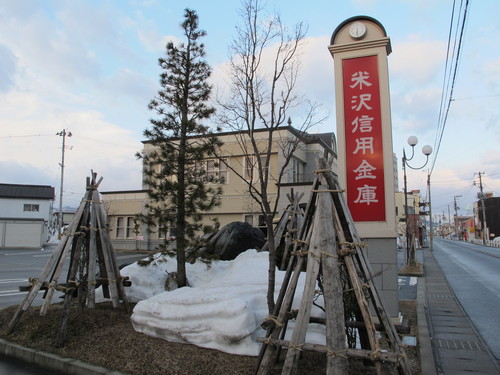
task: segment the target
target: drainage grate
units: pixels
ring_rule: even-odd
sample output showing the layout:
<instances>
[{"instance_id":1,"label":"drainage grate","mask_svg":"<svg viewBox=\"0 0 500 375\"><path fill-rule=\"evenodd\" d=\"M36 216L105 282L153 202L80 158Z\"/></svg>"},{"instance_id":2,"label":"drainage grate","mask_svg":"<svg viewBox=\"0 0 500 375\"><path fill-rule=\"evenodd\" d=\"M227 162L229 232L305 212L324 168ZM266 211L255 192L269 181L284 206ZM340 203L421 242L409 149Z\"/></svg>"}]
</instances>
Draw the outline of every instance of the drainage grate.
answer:
<instances>
[{"instance_id":1,"label":"drainage grate","mask_svg":"<svg viewBox=\"0 0 500 375\"><path fill-rule=\"evenodd\" d=\"M428 298L439 299L454 299L456 298L452 295L448 294L428 294Z\"/></svg>"},{"instance_id":2,"label":"drainage grate","mask_svg":"<svg viewBox=\"0 0 500 375\"><path fill-rule=\"evenodd\" d=\"M438 349L464 350L479 351L485 351L482 345L478 342L474 340L466 340L444 339L436 339L435 342Z\"/></svg>"}]
</instances>

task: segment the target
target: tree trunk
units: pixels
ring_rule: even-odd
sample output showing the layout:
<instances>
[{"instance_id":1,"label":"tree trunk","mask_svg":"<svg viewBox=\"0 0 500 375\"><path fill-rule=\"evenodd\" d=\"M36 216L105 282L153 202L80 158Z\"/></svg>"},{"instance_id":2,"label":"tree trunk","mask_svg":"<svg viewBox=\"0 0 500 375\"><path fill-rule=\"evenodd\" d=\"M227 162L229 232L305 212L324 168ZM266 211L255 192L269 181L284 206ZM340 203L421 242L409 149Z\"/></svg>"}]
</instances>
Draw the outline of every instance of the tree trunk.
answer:
<instances>
[{"instance_id":1,"label":"tree trunk","mask_svg":"<svg viewBox=\"0 0 500 375\"><path fill-rule=\"evenodd\" d=\"M177 269L177 284L179 288L187 285L186 267L185 265L186 261L185 248L186 250L185 231L185 222L186 218L185 207L185 173L186 141L187 143L186 136L187 131L186 128L186 122L183 122L181 133L178 161L178 188L179 186L177 200L176 235L176 247ZM188 118L185 114L183 117Z\"/></svg>"},{"instance_id":2,"label":"tree trunk","mask_svg":"<svg viewBox=\"0 0 500 375\"><path fill-rule=\"evenodd\" d=\"M274 294L275 292L276 266L276 249L274 236L273 217L271 214L267 214L266 217L267 237L269 257L268 278L268 282L267 301L269 314L273 313L275 306Z\"/></svg>"}]
</instances>

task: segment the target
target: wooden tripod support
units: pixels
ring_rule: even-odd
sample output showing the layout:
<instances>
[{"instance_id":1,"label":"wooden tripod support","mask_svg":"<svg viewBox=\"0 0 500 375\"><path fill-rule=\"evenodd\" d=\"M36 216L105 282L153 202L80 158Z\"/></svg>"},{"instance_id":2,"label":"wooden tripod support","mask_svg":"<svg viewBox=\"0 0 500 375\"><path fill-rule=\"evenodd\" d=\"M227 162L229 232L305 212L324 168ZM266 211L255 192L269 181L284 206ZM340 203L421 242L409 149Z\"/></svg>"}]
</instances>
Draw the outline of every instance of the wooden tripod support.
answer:
<instances>
[{"instance_id":1,"label":"wooden tripod support","mask_svg":"<svg viewBox=\"0 0 500 375\"><path fill-rule=\"evenodd\" d=\"M291 255L273 315L269 317L263 325L267 330L266 338L258 339L263 343L256 368L256 374L261 375L267 374L270 365L281 348L288 348L281 374L292 374L296 372L301 352L305 350L312 350L327 354L326 374L348 374L349 358L359 358L373 362L377 375L386 370L406 375L412 372L400 339L374 284L372 271L340 187L337 179L331 171L331 162L321 157L317 162L317 175ZM311 344L306 342L306 333L311 320L311 311L318 285L323 296L326 328L326 345ZM362 348L352 348L347 346L346 329L346 318L354 319L363 327L358 329ZM294 314L292 310L292 303L297 287L297 283L304 266L306 266L306 279L298 313ZM296 319L291 339L287 341L283 339L288 321L292 316ZM345 302L355 300L356 307L345 316L346 311ZM376 333L378 328L386 340L387 347L382 348ZM371 310L377 315L380 324L376 326Z\"/></svg>"},{"instance_id":2,"label":"wooden tripod support","mask_svg":"<svg viewBox=\"0 0 500 375\"><path fill-rule=\"evenodd\" d=\"M130 310L124 287L131 285L127 278L122 278L118 268L108 232L106 214L97 189L102 181L102 177L96 182L97 175L92 170L92 178L87 178L86 191L73 220L69 225L56 248L51 255L46 265L37 279L30 279L31 286L21 288L29 291L7 327L6 334L11 333L19 321L23 313L28 310L40 290L45 290L43 303L40 312L41 317L46 314L53 295L56 290L64 293L64 305L61 322L56 341L56 346L63 346L66 337L67 323L73 298L77 295L79 309L95 307L95 288L102 285L104 298L110 298L114 308L119 307L121 299L126 310ZM66 283L59 282L65 261L69 254L70 260Z\"/></svg>"}]
</instances>

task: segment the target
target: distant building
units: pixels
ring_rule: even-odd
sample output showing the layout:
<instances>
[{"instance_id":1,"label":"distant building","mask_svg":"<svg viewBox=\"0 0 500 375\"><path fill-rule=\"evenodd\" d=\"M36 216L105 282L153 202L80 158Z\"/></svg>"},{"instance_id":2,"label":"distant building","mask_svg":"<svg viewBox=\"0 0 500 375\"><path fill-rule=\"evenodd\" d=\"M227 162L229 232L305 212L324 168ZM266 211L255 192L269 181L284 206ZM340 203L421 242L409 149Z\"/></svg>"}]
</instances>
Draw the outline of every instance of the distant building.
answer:
<instances>
[{"instance_id":1,"label":"distant building","mask_svg":"<svg viewBox=\"0 0 500 375\"><path fill-rule=\"evenodd\" d=\"M0 184L0 248L40 248L49 236L49 226L55 193L54 187L41 185Z\"/></svg>"},{"instance_id":2,"label":"distant building","mask_svg":"<svg viewBox=\"0 0 500 375\"><path fill-rule=\"evenodd\" d=\"M63 207L62 212L62 227L69 225L74 218L76 213L76 209L74 208L67 207ZM52 228L55 230L59 227L58 222L59 224L59 209L54 209L52 213L52 220L50 224L50 228Z\"/></svg>"},{"instance_id":3,"label":"distant building","mask_svg":"<svg viewBox=\"0 0 500 375\"><path fill-rule=\"evenodd\" d=\"M456 229L458 233L458 240L469 241L475 239L475 234L474 217L470 215L463 216L455 216L456 225Z\"/></svg>"},{"instance_id":4,"label":"distant building","mask_svg":"<svg viewBox=\"0 0 500 375\"><path fill-rule=\"evenodd\" d=\"M249 195L246 185L234 170L239 171L240 175L248 178L252 177L253 156L247 156L242 148L242 138L245 133L235 132L225 132L217 135L223 142L221 159L225 159L225 163L214 159L206 159L206 173L222 179L223 193L220 206L203 214L203 224L210 224L212 218L217 218L222 226L234 221L246 222L256 227L264 228L264 221L259 207ZM302 202L307 202L316 167L315 160L325 154L334 157L335 161L332 168L336 172L336 141L333 133L311 134L299 131L290 126L277 128L275 135L275 140L271 154L269 171L270 175L275 177L284 165L283 146L288 142L298 140L299 146L292 156L290 162L284 172L284 176L280 186L281 192L278 204L278 216L282 213L289 202L286 195L292 191L296 193L305 192ZM108 216L111 240L115 249L153 249L166 238L175 236L175 227L164 228L160 231L148 227L137 219L137 215L146 213L145 205L148 201L149 186L143 184L142 190L101 192ZM257 129L254 135L258 142L266 143L267 135L266 129ZM277 184L269 183L269 197L273 202L277 196ZM144 151L150 151L154 148L149 142L144 142ZM234 168L227 168L226 163Z\"/></svg>"},{"instance_id":5,"label":"distant building","mask_svg":"<svg viewBox=\"0 0 500 375\"><path fill-rule=\"evenodd\" d=\"M486 232L486 240L492 240L497 237L500 237L500 197L494 197L492 193L486 193L484 196L484 208L486 213L484 216L481 200L474 203L476 238L483 239L483 233ZM486 229L484 226L486 223Z\"/></svg>"}]
</instances>

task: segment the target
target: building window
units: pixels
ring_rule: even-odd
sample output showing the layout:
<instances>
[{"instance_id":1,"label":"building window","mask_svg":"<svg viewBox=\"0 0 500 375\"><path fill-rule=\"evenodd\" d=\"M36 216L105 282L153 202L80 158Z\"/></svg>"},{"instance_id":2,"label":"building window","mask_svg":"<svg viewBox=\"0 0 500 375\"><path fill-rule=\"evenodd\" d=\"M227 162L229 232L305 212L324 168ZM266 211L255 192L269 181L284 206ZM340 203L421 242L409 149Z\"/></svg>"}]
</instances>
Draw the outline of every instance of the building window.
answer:
<instances>
[{"instance_id":1,"label":"building window","mask_svg":"<svg viewBox=\"0 0 500 375\"><path fill-rule=\"evenodd\" d=\"M196 169L204 171L204 181L209 182L227 183L228 174L227 171L227 165L228 159L209 159L197 164Z\"/></svg>"},{"instance_id":2,"label":"building window","mask_svg":"<svg viewBox=\"0 0 500 375\"><path fill-rule=\"evenodd\" d=\"M292 166L291 177L291 181L289 182L296 183L303 182L304 166L302 162L297 159L293 158L291 168Z\"/></svg>"},{"instance_id":3,"label":"building window","mask_svg":"<svg viewBox=\"0 0 500 375\"><path fill-rule=\"evenodd\" d=\"M126 217L121 217L121 216L116 218L116 238L136 238L136 229L138 232L138 225L136 221L135 217L130 216Z\"/></svg>"},{"instance_id":4,"label":"building window","mask_svg":"<svg viewBox=\"0 0 500 375\"><path fill-rule=\"evenodd\" d=\"M122 217L117 217L116 226L116 237L119 238L123 238L125 237L124 218Z\"/></svg>"},{"instance_id":5,"label":"building window","mask_svg":"<svg viewBox=\"0 0 500 375\"><path fill-rule=\"evenodd\" d=\"M244 222L245 222L251 225L252 227L253 225L253 215L244 215Z\"/></svg>"},{"instance_id":6,"label":"building window","mask_svg":"<svg viewBox=\"0 0 500 375\"><path fill-rule=\"evenodd\" d=\"M165 239L172 240L176 238L176 227L168 223L166 227L164 226L160 227L158 233L158 239Z\"/></svg>"},{"instance_id":7,"label":"building window","mask_svg":"<svg viewBox=\"0 0 500 375\"><path fill-rule=\"evenodd\" d=\"M24 208L23 211L26 212L39 212L39 204L24 204Z\"/></svg>"},{"instance_id":8,"label":"building window","mask_svg":"<svg viewBox=\"0 0 500 375\"><path fill-rule=\"evenodd\" d=\"M258 161L256 156L245 156L244 173L244 178L248 180L254 181L258 181L259 177ZM268 170L266 167L267 156L260 155L263 171L263 175L267 174Z\"/></svg>"}]
</instances>

